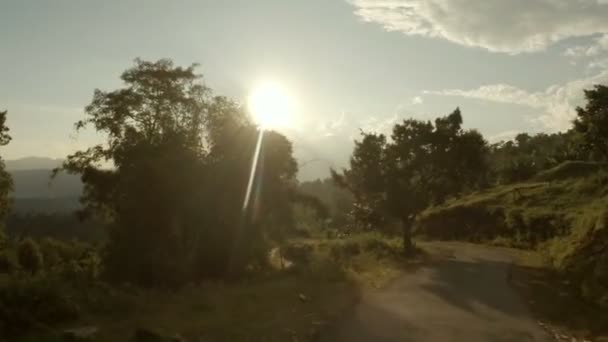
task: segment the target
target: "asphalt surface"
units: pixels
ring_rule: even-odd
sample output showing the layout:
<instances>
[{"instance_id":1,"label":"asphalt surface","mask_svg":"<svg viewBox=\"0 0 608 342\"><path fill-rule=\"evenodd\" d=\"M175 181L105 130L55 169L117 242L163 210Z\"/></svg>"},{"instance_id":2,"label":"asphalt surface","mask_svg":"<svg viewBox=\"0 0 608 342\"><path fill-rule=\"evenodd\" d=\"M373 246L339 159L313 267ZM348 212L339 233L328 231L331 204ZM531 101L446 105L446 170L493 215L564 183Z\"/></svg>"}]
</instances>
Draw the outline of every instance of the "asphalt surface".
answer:
<instances>
[{"instance_id":1,"label":"asphalt surface","mask_svg":"<svg viewBox=\"0 0 608 342\"><path fill-rule=\"evenodd\" d=\"M464 341L469 342L552 341L532 317L521 298L510 287L507 280L511 257L509 253L500 249L453 243L433 245L433 261L405 274L383 289L364 293L359 304L322 337L320 341L355 342L373 341L384 342L394 341L409 342L427 341L432 342Z\"/></svg>"}]
</instances>

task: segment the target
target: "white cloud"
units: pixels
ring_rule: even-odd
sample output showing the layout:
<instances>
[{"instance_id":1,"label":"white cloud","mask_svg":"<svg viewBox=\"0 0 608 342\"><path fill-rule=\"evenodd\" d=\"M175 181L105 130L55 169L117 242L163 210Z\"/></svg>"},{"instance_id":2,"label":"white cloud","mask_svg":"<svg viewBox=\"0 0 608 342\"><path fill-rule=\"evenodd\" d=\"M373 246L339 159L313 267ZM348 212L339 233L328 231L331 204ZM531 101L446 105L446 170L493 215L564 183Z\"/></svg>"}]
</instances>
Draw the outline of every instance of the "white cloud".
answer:
<instances>
[{"instance_id":1,"label":"white cloud","mask_svg":"<svg viewBox=\"0 0 608 342\"><path fill-rule=\"evenodd\" d=\"M476 89L469 90L451 89L436 91L424 91L425 94L452 96L457 96L469 98L486 100L495 102L519 104L535 108L543 108L544 106L543 98L538 94L529 93L522 89L506 84L495 84L482 86Z\"/></svg>"},{"instance_id":2,"label":"white cloud","mask_svg":"<svg viewBox=\"0 0 608 342\"><path fill-rule=\"evenodd\" d=\"M411 103L414 105L422 104L424 101L422 97L421 96L417 96L413 98L412 97Z\"/></svg>"},{"instance_id":3,"label":"white cloud","mask_svg":"<svg viewBox=\"0 0 608 342\"><path fill-rule=\"evenodd\" d=\"M318 126L318 130L320 131L322 135L327 137L334 136L336 132L341 130L347 123L346 118L346 112L343 111L337 119L331 119L327 122L323 122Z\"/></svg>"},{"instance_id":4,"label":"white cloud","mask_svg":"<svg viewBox=\"0 0 608 342\"><path fill-rule=\"evenodd\" d=\"M358 127L365 132L381 133L385 134L389 134L394 126L399 120L399 114L394 114L393 116L386 118L380 119L376 117L370 117L364 120L355 123Z\"/></svg>"},{"instance_id":5,"label":"white cloud","mask_svg":"<svg viewBox=\"0 0 608 342\"><path fill-rule=\"evenodd\" d=\"M378 23L389 31L397 31L409 35L416 35L444 39L464 46L485 48L490 51L514 54L541 51L556 42L573 37L584 37L608 33L608 1L602 0L348 0L355 8L355 13L366 22Z\"/></svg>"},{"instance_id":6,"label":"white cloud","mask_svg":"<svg viewBox=\"0 0 608 342\"><path fill-rule=\"evenodd\" d=\"M608 69L608 56L607 58L596 60L589 63L589 68L592 69Z\"/></svg>"},{"instance_id":7,"label":"white cloud","mask_svg":"<svg viewBox=\"0 0 608 342\"><path fill-rule=\"evenodd\" d=\"M545 91L537 92L529 92L520 88L504 84L488 85L469 90L453 89L434 91L424 91L429 94L448 96L456 96L502 103L507 103L521 105L540 110L542 111L531 121L540 125L545 129L551 131L565 130L571 126L571 122L575 115L575 107L584 104L584 94L583 90L592 88L596 84L608 83L608 69L595 75L572 81L563 85L555 85L548 87Z\"/></svg>"},{"instance_id":8,"label":"white cloud","mask_svg":"<svg viewBox=\"0 0 608 342\"><path fill-rule=\"evenodd\" d=\"M491 143L496 143L496 142L513 140L518 134L522 133L521 131L517 130L509 130L502 132L488 137L488 141Z\"/></svg>"},{"instance_id":9,"label":"white cloud","mask_svg":"<svg viewBox=\"0 0 608 342\"><path fill-rule=\"evenodd\" d=\"M608 51L608 34L604 34L598 38L597 37L591 45L580 45L571 47L567 49L563 54L568 57L579 58L592 57L596 57L601 54Z\"/></svg>"}]
</instances>

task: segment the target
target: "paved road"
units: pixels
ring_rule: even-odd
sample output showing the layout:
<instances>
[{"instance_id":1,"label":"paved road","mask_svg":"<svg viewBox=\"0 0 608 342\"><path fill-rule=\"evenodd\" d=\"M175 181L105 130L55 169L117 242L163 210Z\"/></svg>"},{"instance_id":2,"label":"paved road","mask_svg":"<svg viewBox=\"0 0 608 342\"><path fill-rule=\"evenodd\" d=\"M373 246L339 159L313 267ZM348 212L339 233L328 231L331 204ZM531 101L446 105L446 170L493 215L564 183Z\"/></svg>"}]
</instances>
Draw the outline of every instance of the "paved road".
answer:
<instances>
[{"instance_id":1,"label":"paved road","mask_svg":"<svg viewBox=\"0 0 608 342\"><path fill-rule=\"evenodd\" d=\"M411 342L425 341L434 342L464 341L469 342L502 342L551 341L543 330L530 315L524 303L507 283L508 270L511 259L508 253L503 250L453 243L433 245L435 259L427 265L406 274L384 289L364 294L360 303L320 340L322 341L355 342L373 341L384 342L394 341Z\"/></svg>"}]
</instances>

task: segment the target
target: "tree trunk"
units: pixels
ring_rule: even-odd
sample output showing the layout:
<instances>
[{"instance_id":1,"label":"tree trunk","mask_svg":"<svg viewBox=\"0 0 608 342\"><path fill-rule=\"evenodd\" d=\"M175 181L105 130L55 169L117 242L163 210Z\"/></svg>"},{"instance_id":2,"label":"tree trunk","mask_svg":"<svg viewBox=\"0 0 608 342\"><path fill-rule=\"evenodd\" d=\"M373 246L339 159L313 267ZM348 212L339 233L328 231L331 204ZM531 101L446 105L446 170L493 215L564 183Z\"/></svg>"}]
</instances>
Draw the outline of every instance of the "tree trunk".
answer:
<instances>
[{"instance_id":1,"label":"tree trunk","mask_svg":"<svg viewBox=\"0 0 608 342\"><path fill-rule=\"evenodd\" d=\"M413 220L410 218L402 218L402 229L403 247L403 251L404 255L409 256L413 254L414 252L414 247L412 241L412 231L411 233L412 224Z\"/></svg>"}]
</instances>

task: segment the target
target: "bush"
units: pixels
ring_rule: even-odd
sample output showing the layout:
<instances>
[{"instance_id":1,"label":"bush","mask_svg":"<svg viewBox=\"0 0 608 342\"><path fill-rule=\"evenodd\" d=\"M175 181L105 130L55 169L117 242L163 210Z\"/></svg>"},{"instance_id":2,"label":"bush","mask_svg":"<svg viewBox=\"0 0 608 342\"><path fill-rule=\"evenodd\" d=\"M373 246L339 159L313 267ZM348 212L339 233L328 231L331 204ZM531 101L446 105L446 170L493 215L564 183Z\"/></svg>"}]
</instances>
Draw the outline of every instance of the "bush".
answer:
<instances>
[{"instance_id":1,"label":"bush","mask_svg":"<svg viewBox=\"0 0 608 342\"><path fill-rule=\"evenodd\" d=\"M282 255L288 260L293 262L297 265L305 265L309 263L311 259L313 251L313 247L307 244L299 243L290 243L283 247L282 248Z\"/></svg>"},{"instance_id":2,"label":"bush","mask_svg":"<svg viewBox=\"0 0 608 342\"><path fill-rule=\"evenodd\" d=\"M394 248L391 246L384 240L378 237L373 236L363 240L362 245L363 250L368 252L372 252L378 254L384 255L391 252Z\"/></svg>"},{"instance_id":3,"label":"bush","mask_svg":"<svg viewBox=\"0 0 608 342\"><path fill-rule=\"evenodd\" d=\"M45 238L39 241L39 247L43 257L45 266L48 268L53 268L72 261L76 261L87 256L93 248L88 244L76 241L63 241L50 238Z\"/></svg>"},{"instance_id":4,"label":"bush","mask_svg":"<svg viewBox=\"0 0 608 342\"><path fill-rule=\"evenodd\" d=\"M350 239L345 239L347 240L337 242L330 246L330 253L331 257L335 260L348 259L360 254L361 252L361 246L358 241Z\"/></svg>"},{"instance_id":5,"label":"bush","mask_svg":"<svg viewBox=\"0 0 608 342\"><path fill-rule=\"evenodd\" d=\"M20 265L24 269L32 274L37 273L43 266L43 257L40 251L38 244L33 240L28 238L20 242L17 251L17 257Z\"/></svg>"},{"instance_id":6,"label":"bush","mask_svg":"<svg viewBox=\"0 0 608 342\"><path fill-rule=\"evenodd\" d=\"M499 207L488 206L483 203L482 204L462 205L450 207L440 208L425 213L418 219L416 224L417 232L430 238L444 240L460 240L478 241L489 240L504 233L505 229L505 214L503 209Z\"/></svg>"},{"instance_id":7,"label":"bush","mask_svg":"<svg viewBox=\"0 0 608 342\"><path fill-rule=\"evenodd\" d=\"M86 285L98 280L102 272L102 262L100 257L94 251L90 251L78 260L72 260L63 264L59 270L60 275L65 279L77 285Z\"/></svg>"},{"instance_id":8,"label":"bush","mask_svg":"<svg viewBox=\"0 0 608 342\"><path fill-rule=\"evenodd\" d=\"M69 291L58 281L46 278L15 278L10 280L0 288L0 336L12 336L50 325L65 322L77 318L80 312L78 305L68 295Z\"/></svg>"},{"instance_id":9,"label":"bush","mask_svg":"<svg viewBox=\"0 0 608 342\"><path fill-rule=\"evenodd\" d=\"M562 180L570 178L575 178L586 177L593 174L606 167L605 163L578 161L567 161L551 169L538 173L534 178L535 180L542 181L551 181Z\"/></svg>"},{"instance_id":10,"label":"bush","mask_svg":"<svg viewBox=\"0 0 608 342\"><path fill-rule=\"evenodd\" d=\"M314 208L309 207L302 204L295 204L294 207L294 217L295 225L294 232L296 236L305 237L310 237L314 235L318 235L326 226L325 221L318 213Z\"/></svg>"}]
</instances>

